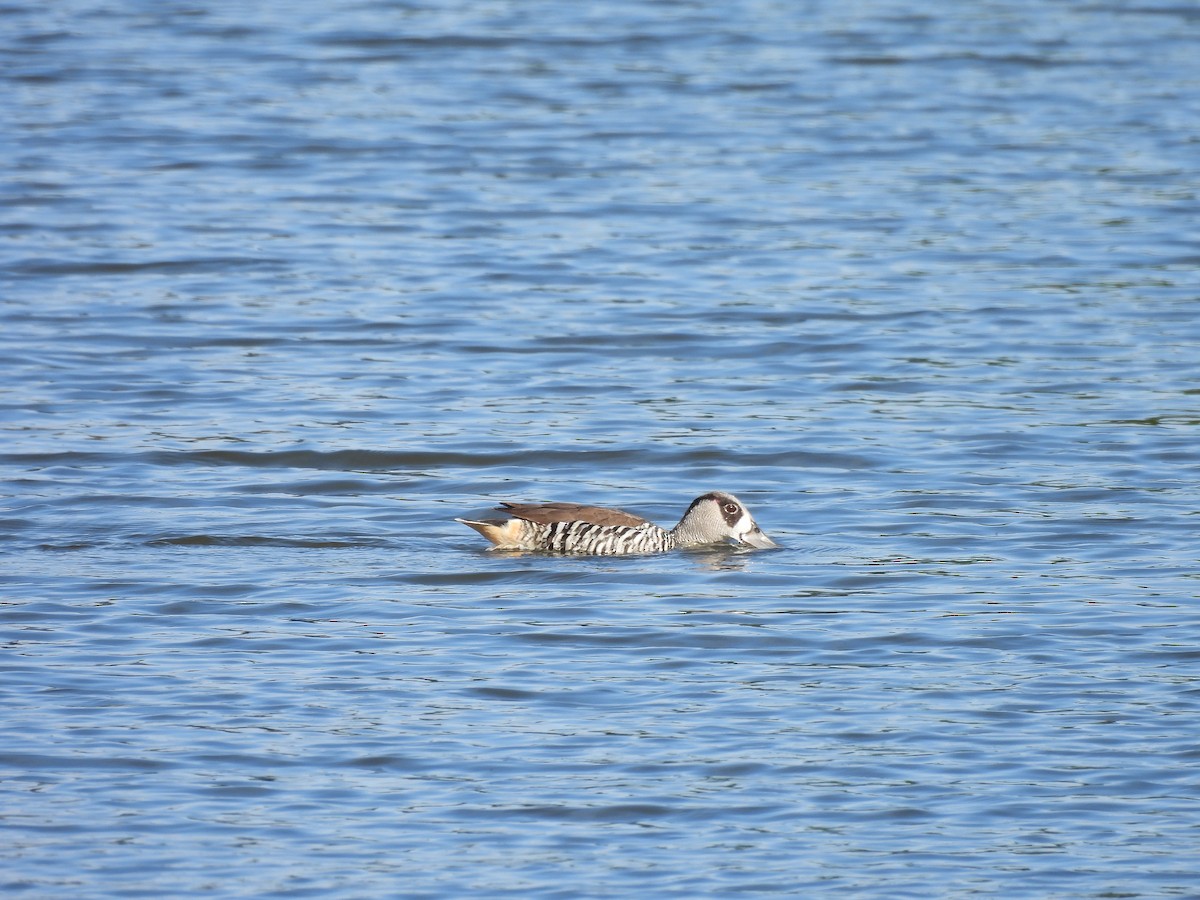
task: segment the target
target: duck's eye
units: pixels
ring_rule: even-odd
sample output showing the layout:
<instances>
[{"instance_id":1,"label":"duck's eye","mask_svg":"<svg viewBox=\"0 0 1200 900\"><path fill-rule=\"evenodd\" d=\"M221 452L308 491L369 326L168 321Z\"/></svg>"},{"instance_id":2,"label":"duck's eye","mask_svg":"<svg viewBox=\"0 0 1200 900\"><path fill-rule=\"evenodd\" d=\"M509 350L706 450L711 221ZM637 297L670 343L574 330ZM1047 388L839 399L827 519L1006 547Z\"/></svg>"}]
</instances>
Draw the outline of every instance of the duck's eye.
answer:
<instances>
[{"instance_id":1,"label":"duck's eye","mask_svg":"<svg viewBox=\"0 0 1200 900\"><path fill-rule=\"evenodd\" d=\"M736 504L730 503L724 506L724 512L731 514L735 514L739 512L739 508Z\"/></svg>"}]
</instances>

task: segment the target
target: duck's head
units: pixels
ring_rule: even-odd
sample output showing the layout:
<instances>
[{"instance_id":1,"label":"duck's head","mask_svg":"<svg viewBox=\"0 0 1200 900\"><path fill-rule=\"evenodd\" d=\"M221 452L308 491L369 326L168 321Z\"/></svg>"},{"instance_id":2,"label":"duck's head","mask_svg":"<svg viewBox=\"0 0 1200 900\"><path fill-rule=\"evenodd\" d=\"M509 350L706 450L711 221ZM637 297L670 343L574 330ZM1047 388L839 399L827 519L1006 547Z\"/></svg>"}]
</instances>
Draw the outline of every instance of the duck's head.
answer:
<instances>
[{"instance_id":1,"label":"duck's head","mask_svg":"<svg viewBox=\"0 0 1200 900\"><path fill-rule=\"evenodd\" d=\"M697 545L730 541L757 549L776 548L780 546L763 532L750 513L736 497L724 492L714 491L695 498L675 530L681 545Z\"/></svg>"}]
</instances>

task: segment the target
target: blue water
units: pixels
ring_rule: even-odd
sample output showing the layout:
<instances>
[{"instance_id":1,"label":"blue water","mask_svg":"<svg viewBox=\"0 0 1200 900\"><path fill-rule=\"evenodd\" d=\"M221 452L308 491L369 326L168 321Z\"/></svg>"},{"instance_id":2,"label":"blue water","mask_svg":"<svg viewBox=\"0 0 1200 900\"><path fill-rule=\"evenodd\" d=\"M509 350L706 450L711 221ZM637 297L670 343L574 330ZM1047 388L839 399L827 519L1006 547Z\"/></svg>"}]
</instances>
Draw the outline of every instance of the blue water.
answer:
<instances>
[{"instance_id":1,"label":"blue water","mask_svg":"<svg viewBox=\"0 0 1200 900\"><path fill-rule=\"evenodd\" d=\"M993 2L356 2L263 4L13 1L0 10L0 374L0 890L13 897L666 897L737 896L1096 898L1200 897L1200 351L1200 14L1192 4ZM623 560L496 554L453 519L507 500L573 500L627 507L669 526L699 492L736 492L783 551L711 550Z\"/></svg>"}]
</instances>

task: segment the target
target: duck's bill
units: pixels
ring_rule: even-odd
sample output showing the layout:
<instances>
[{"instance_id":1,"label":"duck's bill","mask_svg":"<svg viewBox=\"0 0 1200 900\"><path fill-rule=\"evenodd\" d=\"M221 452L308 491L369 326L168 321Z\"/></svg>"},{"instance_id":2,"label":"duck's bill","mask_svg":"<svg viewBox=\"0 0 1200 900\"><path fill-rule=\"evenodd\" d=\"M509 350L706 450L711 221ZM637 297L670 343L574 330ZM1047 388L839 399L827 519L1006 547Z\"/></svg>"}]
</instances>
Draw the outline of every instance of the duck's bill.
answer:
<instances>
[{"instance_id":1,"label":"duck's bill","mask_svg":"<svg viewBox=\"0 0 1200 900\"><path fill-rule=\"evenodd\" d=\"M748 532L741 537L741 542L746 545L758 549L765 549L778 548L781 546L764 533L761 529L755 527L752 531Z\"/></svg>"}]
</instances>

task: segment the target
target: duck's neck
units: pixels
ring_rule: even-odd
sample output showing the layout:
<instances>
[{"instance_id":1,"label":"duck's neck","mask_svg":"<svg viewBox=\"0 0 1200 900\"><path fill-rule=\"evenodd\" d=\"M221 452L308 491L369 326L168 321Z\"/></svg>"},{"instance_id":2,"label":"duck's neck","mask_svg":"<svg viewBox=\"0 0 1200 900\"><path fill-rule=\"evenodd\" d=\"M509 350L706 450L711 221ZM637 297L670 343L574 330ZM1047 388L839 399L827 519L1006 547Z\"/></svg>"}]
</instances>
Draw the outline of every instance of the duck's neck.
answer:
<instances>
[{"instance_id":1,"label":"duck's neck","mask_svg":"<svg viewBox=\"0 0 1200 900\"><path fill-rule=\"evenodd\" d=\"M702 536L696 526L685 517L674 528L667 532L667 536L671 543L671 547L692 546L706 543L710 541Z\"/></svg>"}]
</instances>

